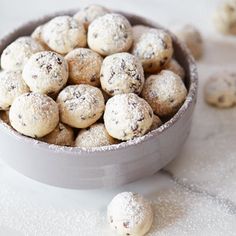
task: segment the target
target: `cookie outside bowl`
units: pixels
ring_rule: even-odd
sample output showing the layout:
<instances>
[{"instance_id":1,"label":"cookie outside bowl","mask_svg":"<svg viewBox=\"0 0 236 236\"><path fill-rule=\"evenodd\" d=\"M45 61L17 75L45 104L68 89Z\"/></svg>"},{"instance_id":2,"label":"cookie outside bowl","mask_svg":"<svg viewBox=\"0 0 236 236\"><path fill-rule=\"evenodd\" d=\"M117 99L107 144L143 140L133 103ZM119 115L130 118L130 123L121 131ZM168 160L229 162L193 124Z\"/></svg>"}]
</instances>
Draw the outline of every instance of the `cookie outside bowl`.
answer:
<instances>
[{"instance_id":1,"label":"cookie outside bowl","mask_svg":"<svg viewBox=\"0 0 236 236\"><path fill-rule=\"evenodd\" d=\"M109 146L93 148L63 147L52 145L26 137L18 133L9 126L0 120L0 158L4 160L8 165L24 175L41 182L48 184L67 188L84 189L101 188L121 185L152 175L163 167L178 155L189 134L191 126L192 118L197 96L198 78L195 62L186 49L177 39L171 32L175 53L175 57L186 72L185 82L188 92L186 100L177 113L172 118L157 129L143 136L143 137ZM53 17L60 15L73 15L76 11L68 11L52 14L26 24L20 27L0 40L0 54L6 46L20 36L26 35L30 35L37 26L46 22ZM119 12L128 18L132 25L142 24L156 28L161 28L158 24L141 17L122 12Z\"/></svg>"}]
</instances>

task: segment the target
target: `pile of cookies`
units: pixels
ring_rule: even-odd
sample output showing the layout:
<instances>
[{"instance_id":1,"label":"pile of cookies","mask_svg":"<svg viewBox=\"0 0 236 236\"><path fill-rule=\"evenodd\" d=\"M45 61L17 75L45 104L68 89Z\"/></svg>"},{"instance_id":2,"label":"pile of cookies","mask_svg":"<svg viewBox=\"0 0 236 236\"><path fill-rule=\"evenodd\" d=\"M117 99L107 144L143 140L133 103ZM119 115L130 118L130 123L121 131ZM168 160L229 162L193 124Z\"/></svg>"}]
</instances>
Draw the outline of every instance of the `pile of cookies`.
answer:
<instances>
[{"instance_id":1,"label":"pile of cookies","mask_svg":"<svg viewBox=\"0 0 236 236\"><path fill-rule=\"evenodd\" d=\"M73 16L58 16L43 25L38 26L31 35L18 38L5 49L1 56L0 87L0 103L1 117L21 134L53 144L66 146L95 147L115 144L121 141L125 141L139 137L156 128L175 114L184 102L188 93L184 83L185 71L173 57L174 53L171 36L164 30L151 28L141 25L132 26L125 16L115 13L101 6L91 5L81 10Z\"/></svg>"}]
</instances>

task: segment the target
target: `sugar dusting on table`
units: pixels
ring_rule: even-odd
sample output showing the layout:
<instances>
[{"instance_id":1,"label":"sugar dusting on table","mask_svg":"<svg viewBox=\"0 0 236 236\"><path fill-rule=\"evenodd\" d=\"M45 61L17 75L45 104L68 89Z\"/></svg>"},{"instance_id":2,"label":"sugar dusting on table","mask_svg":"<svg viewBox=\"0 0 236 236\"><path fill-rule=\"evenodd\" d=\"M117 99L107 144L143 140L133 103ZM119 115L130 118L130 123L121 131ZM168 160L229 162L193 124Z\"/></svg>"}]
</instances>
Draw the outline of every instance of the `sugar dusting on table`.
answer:
<instances>
[{"instance_id":1,"label":"sugar dusting on table","mask_svg":"<svg viewBox=\"0 0 236 236\"><path fill-rule=\"evenodd\" d=\"M147 236L160 236L187 235L196 236L200 235L213 236L227 235L228 236L235 235L236 227L236 216L234 211L225 203L210 197L204 194L194 193L185 189L178 185L173 186L175 187L163 191L152 194L151 198L155 212L155 217L153 225ZM1 182L0 197L0 227L4 227L25 235L49 236L53 235L64 236L68 235L72 236L76 235L91 236L98 235L111 236L112 232L107 226L105 212L101 212L97 210L86 210L75 207L73 208L44 207L35 201L33 202L17 192L11 187Z\"/></svg>"}]
</instances>

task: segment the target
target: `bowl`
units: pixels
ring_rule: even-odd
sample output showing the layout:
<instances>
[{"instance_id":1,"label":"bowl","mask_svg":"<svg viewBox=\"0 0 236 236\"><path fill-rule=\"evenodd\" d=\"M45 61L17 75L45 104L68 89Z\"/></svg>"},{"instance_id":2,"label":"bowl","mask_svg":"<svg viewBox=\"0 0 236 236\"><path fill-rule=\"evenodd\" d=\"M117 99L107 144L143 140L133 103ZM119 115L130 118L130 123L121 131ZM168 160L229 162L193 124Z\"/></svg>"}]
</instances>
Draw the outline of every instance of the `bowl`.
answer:
<instances>
[{"instance_id":1,"label":"bowl","mask_svg":"<svg viewBox=\"0 0 236 236\"><path fill-rule=\"evenodd\" d=\"M190 132L192 117L196 101L197 93L198 77L195 63L188 51L171 32L176 59L186 71L185 83L188 90L188 94L185 102L176 114L159 128L149 133L142 137L115 145L93 148L88 148L62 147L45 143L22 135L18 133L0 119L0 157L3 161L16 170L24 175L41 182L52 185L61 187L79 189L87 189L113 187L126 184L144 177L152 175L162 168L179 154ZM20 36L29 35L39 25L58 15L73 15L76 11L66 11L46 16L40 19L32 21L18 28L0 40L0 55L6 46ZM119 12L127 17L133 25L141 24L157 28L163 28L151 21L141 17L123 12Z\"/></svg>"}]
</instances>

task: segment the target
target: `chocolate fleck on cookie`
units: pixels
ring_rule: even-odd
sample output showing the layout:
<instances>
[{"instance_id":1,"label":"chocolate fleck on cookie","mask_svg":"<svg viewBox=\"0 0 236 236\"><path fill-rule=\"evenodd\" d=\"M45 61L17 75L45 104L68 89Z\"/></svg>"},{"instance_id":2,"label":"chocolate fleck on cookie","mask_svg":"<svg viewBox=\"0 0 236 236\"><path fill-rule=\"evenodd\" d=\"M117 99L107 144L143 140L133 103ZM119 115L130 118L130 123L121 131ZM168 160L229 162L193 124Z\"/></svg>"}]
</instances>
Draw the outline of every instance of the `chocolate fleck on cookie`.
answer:
<instances>
[{"instance_id":1,"label":"chocolate fleck on cookie","mask_svg":"<svg viewBox=\"0 0 236 236\"><path fill-rule=\"evenodd\" d=\"M104 117L105 126L108 132L111 136L120 140L127 140L144 135L150 128L152 124L153 120L153 112L151 108L147 102L133 93L129 93L127 94L119 94L114 96L107 101L105 110Z\"/></svg>"},{"instance_id":2,"label":"chocolate fleck on cookie","mask_svg":"<svg viewBox=\"0 0 236 236\"><path fill-rule=\"evenodd\" d=\"M140 94L142 90L144 82L144 74L141 62L138 59L138 58L128 53L118 53L109 56L104 59L101 70L101 86L105 92L112 96L117 94L128 93L133 93Z\"/></svg>"}]
</instances>

